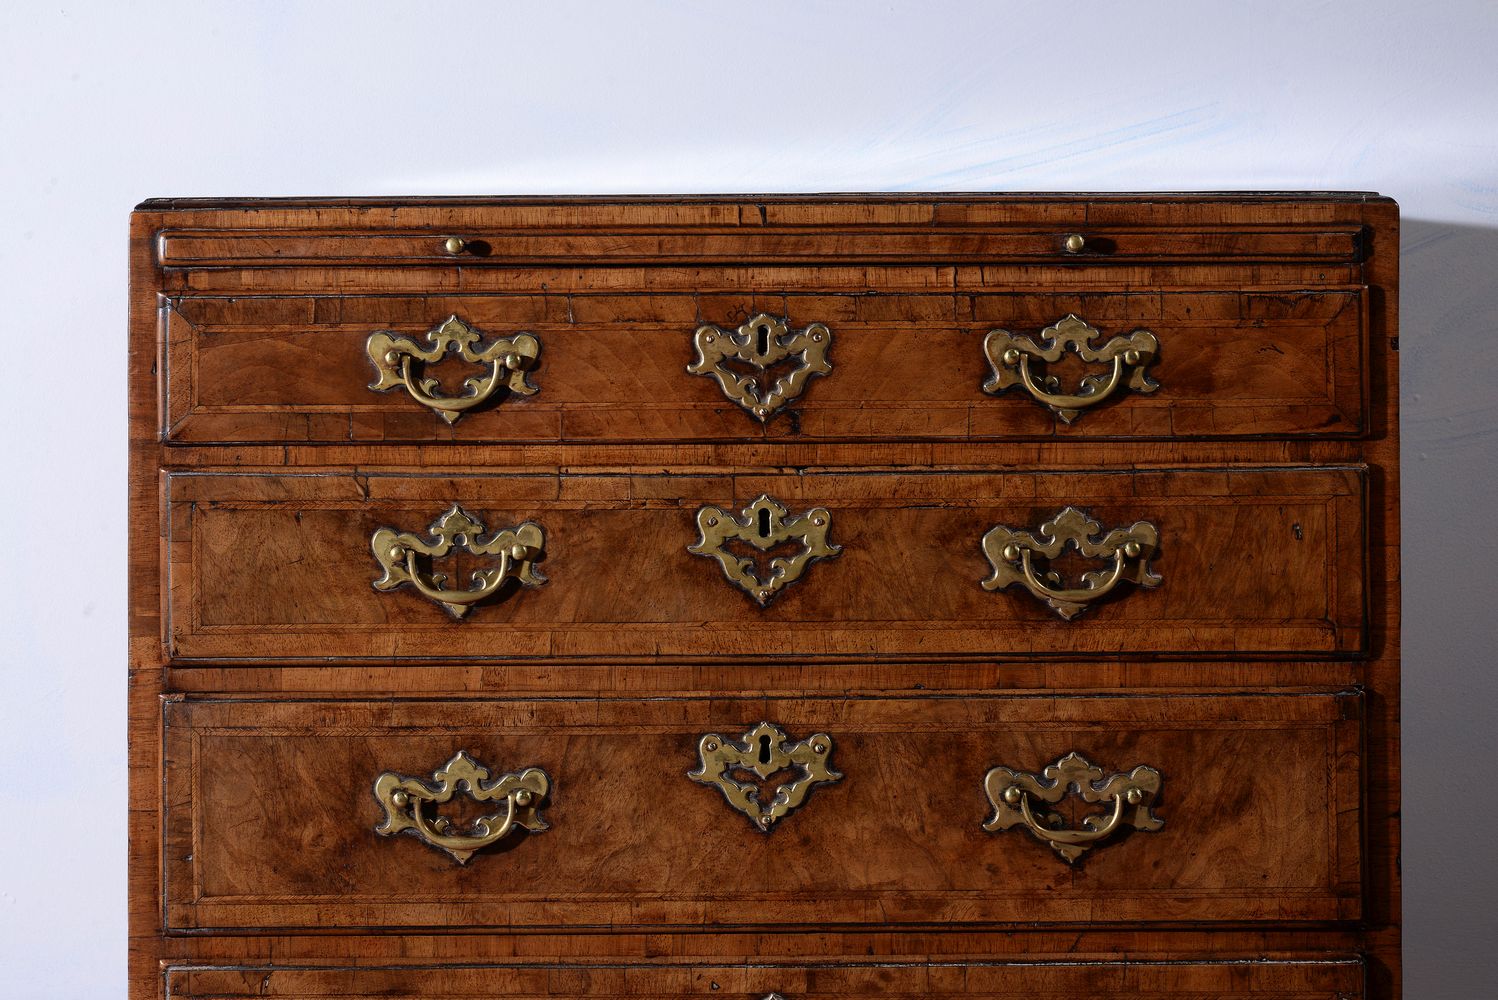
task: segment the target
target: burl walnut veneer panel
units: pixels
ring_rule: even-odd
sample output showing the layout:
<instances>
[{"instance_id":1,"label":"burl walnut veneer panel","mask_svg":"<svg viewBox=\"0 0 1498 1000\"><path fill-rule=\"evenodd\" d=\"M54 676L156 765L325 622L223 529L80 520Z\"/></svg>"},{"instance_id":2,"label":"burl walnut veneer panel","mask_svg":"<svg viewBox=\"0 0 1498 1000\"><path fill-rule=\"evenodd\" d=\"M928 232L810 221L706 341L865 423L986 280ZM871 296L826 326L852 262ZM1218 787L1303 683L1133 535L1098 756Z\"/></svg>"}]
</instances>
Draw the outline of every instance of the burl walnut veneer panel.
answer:
<instances>
[{"instance_id":1,"label":"burl walnut veneer panel","mask_svg":"<svg viewBox=\"0 0 1498 1000\"><path fill-rule=\"evenodd\" d=\"M1363 490L1361 469L1312 469L984 475L815 473L753 476L547 475L425 476L336 473L283 475L173 473L166 484L173 543L170 649L180 658L413 657L658 657L979 656L993 653L1164 652L1350 652L1363 644ZM996 524L1031 530L1074 503L1110 529L1146 519L1160 530L1160 552L1150 563L1164 582L1118 595L1068 622L1018 587L991 593L979 585L992 572L979 543ZM381 574L369 541L382 525L420 534L455 503L493 529L532 520L546 531L542 587L512 589L472 609L460 624L408 587L383 593L370 586ZM840 555L815 563L765 609L728 581L716 561L686 551L697 540L696 511L713 504L735 515L764 493L799 511L825 507ZM434 560L461 590L470 571L493 561ZM800 546L789 542L769 554L794 553Z\"/></svg>"},{"instance_id":2,"label":"burl walnut veneer panel","mask_svg":"<svg viewBox=\"0 0 1498 1000\"><path fill-rule=\"evenodd\" d=\"M166 911L169 926L186 928L660 926L1295 920L1347 920L1358 916L1360 706L1358 696L1079 697L968 695L923 699L707 699L401 702L173 702L166 704ZM983 831L993 811L983 792L984 775L995 764L1035 772L1073 751L1111 772L1147 765L1165 775L1156 807L1163 830L1132 833L1073 868L1024 830ZM375 835L384 814L369 789L380 772L426 776L461 750L497 773L534 765L551 776L548 828L463 864L415 839ZM795 739L825 732L840 781L817 787L802 806L761 834L714 789L682 778L698 765L697 741L710 732L734 739L763 719L773 720ZM760 795L768 803L781 777L772 774Z\"/></svg>"},{"instance_id":3,"label":"burl walnut veneer panel","mask_svg":"<svg viewBox=\"0 0 1498 1000\"><path fill-rule=\"evenodd\" d=\"M660 278L633 292L613 284L605 294L552 291L541 274L529 293L404 296L183 296L164 300L166 415L169 440L186 443L277 441L341 442L450 441L560 442L709 441L740 437L780 440L993 440L1023 438L1353 436L1365 429L1361 358L1365 334L1365 290L1358 288L1066 291L1055 281L1040 295L1024 282L1004 292L989 284L956 293L869 292L865 286L773 290L756 281L747 291L691 273L668 287ZM996 398L980 388L992 374L983 351L984 335L998 327L1033 337L1070 314L1099 329L1098 343L1145 328L1159 336L1161 352L1148 371L1160 388L1121 405L1104 405L1069 425L1016 388ZM365 341L375 331L392 331L422 344L427 331L454 314L490 338L529 333L541 342L532 395L507 393L449 426L402 393L373 393ZM761 312L790 318L791 326L825 323L831 332L830 374L812 381L795 406L758 425L708 379L685 372L694 358L693 333L703 323L735 328ZM453 396L475 368L452 362L444 391ZM873 270L860 276L876 285L885 277Z\"/></svg>"}]
</instances>

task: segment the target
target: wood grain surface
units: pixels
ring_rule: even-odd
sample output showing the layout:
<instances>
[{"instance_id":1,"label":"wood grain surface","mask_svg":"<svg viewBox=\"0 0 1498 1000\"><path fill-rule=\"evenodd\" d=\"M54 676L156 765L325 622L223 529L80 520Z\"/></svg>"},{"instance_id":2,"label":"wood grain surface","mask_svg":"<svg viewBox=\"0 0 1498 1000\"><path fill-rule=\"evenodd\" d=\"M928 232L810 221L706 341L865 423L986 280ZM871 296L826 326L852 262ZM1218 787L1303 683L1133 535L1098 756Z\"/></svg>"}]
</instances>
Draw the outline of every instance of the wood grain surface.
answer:
<instances>
[{"instance_id":1,"label":"wood grain surface","mask_svg":"<svg viewBox=\"0 0 1498 1000\"><path fill-rule=\"evenodd\" d=\"M898 195L149 202L131 220L130 863L132 999L690 996L1176 997L1394 1000L1400 993L1399 811L1398 207L1372 194ZM1030 526L1069 502L1108 522L1160 519L1159 588L1126 592L1066 624L1022 591L982 592L981 532L1002 518ZM378 838L373 773L428 774L462 744L496 768L541 764L555 777L550 829L458 865L410 837ZM1039 768L1074 748L1110 770L1146 762L1163 770L1162 831L1117 837L1070 868L1028 833L985 834L981 773L993 764ZM546 585L479 608L462 624L407 589L377 594L367 537L382 521L420 531L455 501L492 523L531 518L547 525ZM1065 426L1028 397L983 395L982 335L996 326L1031 334L1072 311L1110 335L1146 326L1161 338L1158 393L1125 396ZM376 328L417 335L456 312L490 335L532 330L544 341L535 397L504 399L449 426L400 394L373 394L362 340ZM685 368L695 324L732 324L759 310L834 329L833 372L763 427ZM819 563L764 611L731 587L712 561L689 555L695 504L743 507L761 492L832 511L839 558ZM794 736L829 731L843 781L823 788L768 837L686 774L701 732L733 734L770 715Z\"/></svg>"}]
</instances>

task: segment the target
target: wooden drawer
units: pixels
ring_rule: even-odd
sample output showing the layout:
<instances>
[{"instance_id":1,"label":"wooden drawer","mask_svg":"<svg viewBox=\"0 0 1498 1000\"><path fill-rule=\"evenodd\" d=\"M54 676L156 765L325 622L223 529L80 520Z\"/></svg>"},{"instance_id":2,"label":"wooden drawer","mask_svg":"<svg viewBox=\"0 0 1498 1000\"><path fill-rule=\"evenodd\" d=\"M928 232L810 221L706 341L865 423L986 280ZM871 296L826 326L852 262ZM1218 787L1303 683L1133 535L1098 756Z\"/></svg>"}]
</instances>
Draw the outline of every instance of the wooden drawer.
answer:
<instances>
[{"instance_id":1,"label":"wooden drawer","mask_svg":"<svg viewBox=\"0 0 1498 1000\"><path fill-rule=\"evenodd\" d=\"M465 1000L558 1000L577 997L650 998L654 1000L760 1000L774 994L794 1000L939 1000L946 997L978 1000L1137 1000L1148 997L1176 1000L1362 1000L1364 971L1361 959L1319 956L1291 961L1043 961L938 963L866 962L794 966L757 962L745 964L453 965L404 965L380 968L310 968L285 965L169 966L165 974L167 1000L375 1000L379 998L461 997Z\"/></svg>"},{"instance_id":2,"label":"wooden drawer","mask_svg":"<svg viewBox=\"0 0 1498 1000\"><path fill-rule=\"evenodd\" d=\"M825 698L752 696L432 701L168 700L164 705L164 915L169 930L408 928L692 927L1347 921L1360 916L1360 695L1285 692L1274 695L1040 694ZM373 791L384 772L432 781L461 751L491 770L487 789L504 773L535 767L546 777L530 812L550 828L506 837L459 860L408 830L397 836L375 831L391 819ZM995 768L1040 775L1074 753L1096 765L1093 805L1076 794L1011 803L1010 821L1026 808L1069 829L1127 797L1116 831L1087 843L1073 864L1021 822L994 824L1012 779ZM424 823L451 814L456 837L476 812L501 813L503 797L477 807L460 788L452 802L424 806ZM721 772L750 787L756 803L739 809L713 780ZM764 821L777 789L791 807ZM768 780L753 777L756 758Z\"/></svg>"},{"instance_id":3,"label":"wooden drawer","mask_svg":"<svg viewBox=\"0 0 1498 1000\"><path fill-rule=\"evenodd\" d=\"M177 443L307 441L324 443L447 441L538 443L706 442L761 439L822 441L1140 438L1353 437L1366 431L1363 356L1367 316L1363 287L1200 288L1141 292L1050 282L1042 293L1029 284L955 292L880 290L880 274L861 272L858 285L839 287L824 271L755 274L750 293L741 284L707 285L699 275L626 283L599 270L579 282L592 292L550 292L542 275L528 294L193 296L164 299L163 420L168 440ZM380 330L431 350L426 334L455 315L483 335L478 347L525 333L539 344L524 385L500 379L485 403L449 419L398 383L372 390L379 377L366 344ZM1093 349L1146 329L1158 340L1158 355L1141 370L1150 390L1129 387L1136 368L1124 368L1118 387L1078 413L1042 402L1017 383L983 388L1003 369L1011 380L1019 370L985 354L985 336L1000 329L1044 347L1043 332L1070 316L1090 324ZM695 332L706 323L732 330L761 312L788 319L791 329L824 323L827 371L774 400L763 422L708 374L692 374ZM493 360L469 364L452 356L429 372L413 359L412 379L435 373L442 383L427 399L464 397L463 378L492 375ZM1109 359L1086 363L1069 350L1055 368L1060 384L1045 390L1038 358L1031 379L1045 393L1074 393L1082 376L1111 373ZM720 366L733 377L755 375L759 397L800 363L793 354L760 373L732 359Z\"/></svg>"},{"instance_id":4,"label":"wooden drawer","mask_svg":"<svg viewBox=\"0 0 1498 1000\"><path fill-rule=\"evenodd\" d=\"M748 657L758 661L885 656L934 660L1016 654L1069 656L1125 653L1342 655L1364 646L1364 473L1359 467L1329 468L1125 471L1092 473L826 472L733 475L579 474L171 473L166 481L171 545L167 642L178 659L437 658L466 660ZM473 571L503 568L504 555L468 555L461 544L426 570L415 548L387 548L396 532L408 532L423 545L441 540L435 522L455 507L493 532L531 521L544 537L533 587L504 581L492 601L473 605L460 621L408 582L382 592L371 585L385 574L371 541L385 528L378 551L416 560L421 585L457 596ZM984 539L997 525L1031 534L1031 573L1040 584L1042 524L1075 504L1096 520L1089 526L1067 514L1078 536L1115 546L1074 564L1062 557L1060 590L1077 591L1082 570L1122 573L1110 593L1067 621L1067 608L1017 581L1025 555ZM1154 527L1158 546L1130 560L1111 532L1141 523ZM733 583L719 559L688 547L754 558L752 591ZM777 590L770 558L802 558L801 577ZM702 518L731 527L739 538L710 538ZM784 519L755 499L763 495L786 506ZM768 528L766 553L750 543Z\"/></svg>"}]
</instances>

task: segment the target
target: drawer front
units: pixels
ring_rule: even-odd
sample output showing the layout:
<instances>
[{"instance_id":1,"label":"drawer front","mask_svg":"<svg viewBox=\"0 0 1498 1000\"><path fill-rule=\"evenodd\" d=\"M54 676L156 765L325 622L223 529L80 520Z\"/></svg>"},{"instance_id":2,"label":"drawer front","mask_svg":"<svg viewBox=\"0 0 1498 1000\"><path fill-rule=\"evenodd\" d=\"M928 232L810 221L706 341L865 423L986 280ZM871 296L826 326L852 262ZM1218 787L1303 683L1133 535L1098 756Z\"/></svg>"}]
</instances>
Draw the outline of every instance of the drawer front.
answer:
<instances>
[{"instance_id":1,"label":"drawer front","mask_svg":"<svg viewBox=\"0 0 1498 1000\"><path fill-rule=\"evenodd\" d=\"M793 1000L851 1000L960 997L975 1000L1133 1000L1144 997L1184 1000L1247 1000L1272 996L1276 1000L1360 1000L1364 995L1362 961L1321 957L1295 961L857 963L794 966L763 963L724 965L609 964L605 965L407 965L383 968L300 968L292 966L169 967L166 972L167 1000L382 1000L386 998L461 997L467 1000L554 1000L565 997L740 1000L760 1000L774 994Z\"/></svg>"},{"instance_id":2,"label":"drawer front","mask_svg":"<svg viewBox=\"0 0 1498 1000\"><path fill-rule=\"evenodd\" d=\"M168 475L170 572L167 642L174 658L229 660L328 658L577 659L747 657L759 661L875 656L946 660L1009 654L1078 656L1126 653L1350 655L1364 644L1364 475L1360 468L1072 473L809 473L776 475L583 475L175 474ZM1069 544L1067 538L1093 551L1060 553L1048 578L1042 543ZM500 531L526 525L534 551Z\"/></svg>"},{"instance_id":3,"label":"drawer front","mask_svg":"<svg viewBox=\"0 0 1498 1000\"><path fill-rule=\"evenodd\" d=\"M529 295L185 296L164 300L164 427L170 442L712 442L730 440L980 440L1070 438L1354 437L1364 432L1365 290L1359 287L1149 292L1016 288L940 294L866 291L880 276L864 275L859 288L818 287L804 272L759 275L754 293L651 281L634 293L596 272L598 293L548 292L542 282ZM744 357L698 350L699 328L719 325L718 346L759 313L785 321L773 338L792 349L782 353L746 334ZM479 336L465 361L449 339L447 360L430 365L414 352L436 350L431 338L453 316ZM521 379L483 355L484 349L523 336L534 338ZM1154 338L1156 349L1114 373L1114 356L1141 335ZM375 356L389 353L394 337L410 345L381 376ZM819 342L793 339L815 323L826 329ZM1024 373L1005 350L1026 343ZM751 390L732 388L749 375Z\"/></svg>"},{"instance_id":4,"label":"drawer front","mask_svg":"<svg viewBox=\"0 0 1498 1000\"><path fill-rule=\"evenodd\" d=\"M973 924L1342 921L1360 916L1359 763L1361 699L1355 694L1173 696L1116 694L1058 699L1050 694L921 698L660 697L647 700L423 701L172 701L165 704L164 912L169 929L683 927ZM503 818L515 807L502 774L519 776L533 791L507 826L496 819L483 832L467 825L479 814ZM415 803L390 798L400 788L430 800L447 782L453 798Z\"/></svg>"}]
</instances>

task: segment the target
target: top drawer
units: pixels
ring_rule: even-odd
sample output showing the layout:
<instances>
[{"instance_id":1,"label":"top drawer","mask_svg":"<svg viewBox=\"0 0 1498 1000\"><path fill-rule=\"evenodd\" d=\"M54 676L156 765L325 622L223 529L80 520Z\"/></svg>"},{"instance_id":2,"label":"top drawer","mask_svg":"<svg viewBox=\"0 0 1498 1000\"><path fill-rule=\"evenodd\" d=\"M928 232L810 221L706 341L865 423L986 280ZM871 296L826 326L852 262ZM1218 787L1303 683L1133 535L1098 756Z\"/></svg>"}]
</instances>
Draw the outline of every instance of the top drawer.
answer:
<instances>
[{"instance_id":1,"label":"top drawer","mask_svg":"<svg viewBox=\"0 0 1498 1000\"><path fill-rule=\"evenodd\" d=\"M953 291L910 290L884 269L782 268L712 274L666 271L620 276L602 267L574 272L571 289L551 289L545 272L520 271L510 293L187 295L164 298L163 413L167 440L178 443L357 442L652 443L742 441L951 441L1293 437L1356 437L1365 430L1367 290L1360 286L1321 287L1136 289L1053 280L1041 287L995 281Z\"/></svg>"}]
</instances>

